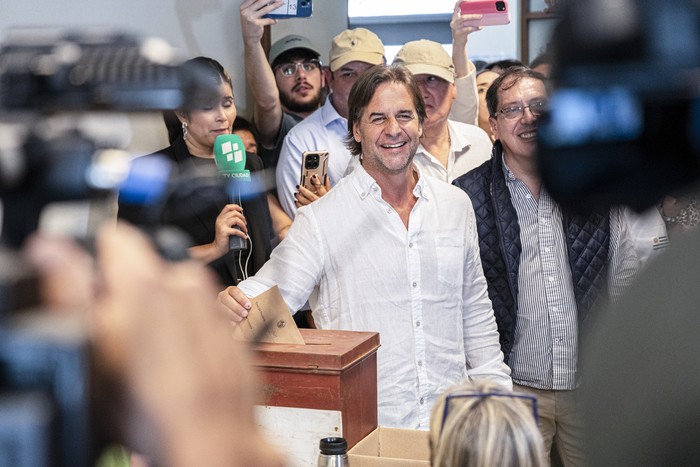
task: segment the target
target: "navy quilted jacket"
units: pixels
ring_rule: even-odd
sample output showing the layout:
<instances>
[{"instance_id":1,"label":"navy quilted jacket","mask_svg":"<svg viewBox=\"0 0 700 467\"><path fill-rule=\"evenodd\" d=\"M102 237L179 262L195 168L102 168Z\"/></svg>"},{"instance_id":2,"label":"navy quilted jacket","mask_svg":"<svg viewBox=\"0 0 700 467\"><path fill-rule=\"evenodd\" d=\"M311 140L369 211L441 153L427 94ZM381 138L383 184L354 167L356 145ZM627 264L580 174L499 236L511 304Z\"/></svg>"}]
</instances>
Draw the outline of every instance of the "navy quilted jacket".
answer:
<instances>
[{"instance_id":1,"label":"navy quilted jacket","mask_svg":"<svg viewBox=\"0 0 700 467\"><path fill-rule=\"evenodd\" d=\"M482 264L488 284L488 293L492 302L499 332L502 351L507 362L514 342L518 289L518 269L521 250L520 233L516 211L511 202L503 171L501 143L497 141L494 146L491 159L475 169L454 180L453 184L464 190L470 197L475 211ZM578 311L579 329L582 329L593 304L606 287L606 280L610 231L609 216L607 212L592 214L585 218L564 213L563 226L566 231L567 247Z\"/></svg>"}]
</instances>

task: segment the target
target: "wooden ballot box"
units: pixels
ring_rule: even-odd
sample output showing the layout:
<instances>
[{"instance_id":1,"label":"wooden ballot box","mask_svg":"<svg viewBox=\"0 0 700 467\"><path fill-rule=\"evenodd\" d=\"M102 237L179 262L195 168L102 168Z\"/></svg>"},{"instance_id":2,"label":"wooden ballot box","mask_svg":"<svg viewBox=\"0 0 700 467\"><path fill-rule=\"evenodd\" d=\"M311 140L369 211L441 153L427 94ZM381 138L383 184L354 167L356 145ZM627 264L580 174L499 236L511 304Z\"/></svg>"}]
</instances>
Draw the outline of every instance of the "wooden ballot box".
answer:
<instances>
[{"instance_id":1,"label":"wooden ballot box","mask_svg":"<svg viewBox=\"0 0 700 467\"><path fill-rule=\"evenodd\" d=\"M299 329L306 345L259 343L255 348L254 365L261 374L262 405L267 408L274 407L305 409L314 409L306 412L292 409L293 426L289 427L289 436L297 435L301 425L315 414L338 414L337 420L341 420L342 428L335 425L336 434L320 427L324 422L315 422L315 428L319 428L321 436L344 436L350 448L377 427L377 369L376 352L379 346L379 334L374 332L339 331L309 329ZM312 437L314 457L318 451L318 437ZM276 427L280 422L273 422Z\"/></svg>"}]
</instances>

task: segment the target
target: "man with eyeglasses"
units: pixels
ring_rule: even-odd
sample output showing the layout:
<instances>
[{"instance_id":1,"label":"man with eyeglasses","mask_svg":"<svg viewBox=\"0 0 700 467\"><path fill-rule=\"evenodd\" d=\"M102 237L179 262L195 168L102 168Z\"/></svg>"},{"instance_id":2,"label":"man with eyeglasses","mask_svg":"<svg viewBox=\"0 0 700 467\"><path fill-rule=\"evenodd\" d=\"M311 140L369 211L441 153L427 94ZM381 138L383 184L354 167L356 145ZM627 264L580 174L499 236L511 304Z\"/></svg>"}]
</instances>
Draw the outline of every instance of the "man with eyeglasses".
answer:
<instances>
[{"instance_id":1,"label":"man with eyeglasses","mask_svg":"<svg viewBox=\"0 0 700 467\"><path fill-rule=\"evenodd\" d=\"M286 137L281 151L276 174L277 187L280 203L289 216L294 218L297 208L297 187L300 177L303 151L329 151L329 162L328 167L329 185L334 185L346 174L351 157L345 143L348 113L348 96L355 81L369 68L385 62L383 44L376 34L363 28L345 30L333 38L329 58L329 87L331 91L325 104L306 119L291 130Z\"/></svg>"},{"instance_id":2,"label":"man with eyeglasses","mask_svg":"<svg viewBox=\"0 0 700 467\"><path fill-rule=\"evenodd\" d=\"M240 7L240 18L244 44L245 67L246 77L254 98L254 122L260 147L260 155L267 169L275 170L284 138L294 126L320 107L323 99L325 84L319 53L306 37L294 34L283 37L273 44L267 58L261 43L265 26L275 24L277 20L263 17L282 3L265 0L244 0Z\"/></svg>"},{"instance_id":3,"label":"man with eyeglasses","mask_svg":"<svg viewBox=\"0 0 700 467\"><path fill-rule=\"evenodd\" d=\"M489 379L510 389L511 381L498 344L498 334L480 260L474 213L463 208L470 205L468 197L455 187L422 174L413 162L426 112L420 92L411 73L404 66L374 66L358 79L350 94L346 138L350 152L361 159L361 165L342 179L327 195L300 210L286 238L274 251L270 260L254 276L219 293L218 302L234 324L243 320L251 306L249 298L277 285L290 310L297 310L309 299L317 328L380 332L381 345L377 363L378 423L383 426L428 430L432 405L444 389L466 379Z\"/></svg>"},{"instance_id":4,"label":"man with eyeglasses","mask_svg":"<svg viewBox=\"0 0 700 467\"><path fill-rule=\"evenodd\" d=\"M486 97L491 126L496 139L491 160L455 180L454 184L461 188L470 196L477 219L481 258L498 326L502 351L510 368L516 391L534 394L538 398L539 424L548 457L554 440L564 466L585 465L585 458L582 443L582 416L576 390L579 386L578 360L579 350L594 320L594 302L607 297L616 299L632 281L638 269L638 261L620 209L582 215L562 211L542 186L537 165L536 152L539 119L547 108L548 98L544 76L526 67L514 67L508 69L491 84Z\"/></svg>"}]
</instances>

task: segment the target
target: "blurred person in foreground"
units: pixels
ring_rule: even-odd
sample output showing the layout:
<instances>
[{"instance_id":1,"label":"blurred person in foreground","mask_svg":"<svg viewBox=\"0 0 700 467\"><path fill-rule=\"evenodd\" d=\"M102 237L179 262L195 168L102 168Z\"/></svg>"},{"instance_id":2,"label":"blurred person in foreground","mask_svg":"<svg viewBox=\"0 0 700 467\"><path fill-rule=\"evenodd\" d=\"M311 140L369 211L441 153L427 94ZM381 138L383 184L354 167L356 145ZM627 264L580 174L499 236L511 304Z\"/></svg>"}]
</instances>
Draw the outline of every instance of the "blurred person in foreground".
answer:
<instances>
[{"instance_id":1,"label":"blurred person in foreground","mask_svg":"<svg viewBox=\"0 0 700 467\"><path fill-rule=\"evenodd\" d=\"M94 416L98 427L95 437L107 442L120 443L141 453L156 465L189 467L195 465L230 467L265 466L276 467L284 465L278 454L266 443L255 422L254 413L256 379L249 365L248 350L233 339L225 319L215 308L211 298L216 292L217 282L205 266L195 260L168 264L159 257L147 239L136 229L120 222L102 228L98 235L96 261L74 243L65 239L34 237L27 245L26 253L41 274L45 302L51 311L60 309L69 316L83 319L93 349L94 369L92 391L95 402ZM86 285L79 294L74 287L60 287L66 283Z\"/></svg>"},{"instance_id":2,"label":"blurred person in foreground","mask_svg":"<svg viewBox=\"0 0 700 467\"><path fill-rule=\"evenodd\" d=\"M512 67L505 70L491 85L486 95L491 125L496 138L492 159L453 182L469 194L477 218L481 257L498 326L505 360L511 369L515 390L535 395L540 409L539 423L548 457L554 440L564 466L585 465L585 453L582 444L582 410L577 390L580 384L578 365L580 348L584 347L601 301L618 298L635 278L639 264L621 209L603 209L586 216L575 215L562 209L542 185L536 154L539 119L549 104L544 76L525 67Z\"/></svg>"},{"instance_id":3,"label":"blurred person in foreground","mask_svg":"<svg viewBox=\"0 0 700 467\"><path fill-rule=\"evenodd\" d=\"M484 381L464 383L451 387L440 396L433 409L431 418L430 435L431 467L493 467L542 467L546 465L542 438L536 423L537 412L535 399L531 396L512 392L499 385Z\"/></svg>"},{"instance_id":4,"label":"blurred person in foreground","mask_svg":"<svg viewBox=\"0 0 700 467\"><path fill-rule=\"evenodd\" d=\"M404 66L379 66L367 70L357 81L349 96L349 117L346 141L354 157L361 157L361 164L322 198L300 210L286 238L274 251L270 260L255 276L218 294L221 307L235 324L245 319L252 304L249 299L277 285L289 309L295 312L309 299L317 328L380 332L381 346L378 352L378 421L381 426L428 429L431 407L440 391L464 379L492 379L510 389L511 383L498 343L498 335L479 257L475 219L466 195L448 184L425 175L413 163L425 117L424 103L413 75Z\"/></svg>"}]
</instances>

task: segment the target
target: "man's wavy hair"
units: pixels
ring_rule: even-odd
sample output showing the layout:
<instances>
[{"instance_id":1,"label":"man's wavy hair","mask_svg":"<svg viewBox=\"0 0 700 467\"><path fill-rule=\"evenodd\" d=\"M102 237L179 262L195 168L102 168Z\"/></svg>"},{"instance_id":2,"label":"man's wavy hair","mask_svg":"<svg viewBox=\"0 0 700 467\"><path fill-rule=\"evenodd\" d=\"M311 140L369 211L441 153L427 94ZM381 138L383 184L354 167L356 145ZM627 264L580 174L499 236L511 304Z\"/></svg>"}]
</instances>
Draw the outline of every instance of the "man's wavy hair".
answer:
<instances>
[{"instance_id":1,"label":"man's wavy hair","mask_svg":"<svg viewBox=\"0 0 700 467\"><path fill-rule=\"evenodd\" d=\"M355 141L353 133L354 126L359 123L366 109L380 85L386 83L399 83L404 85L412 96L417 116L421 127L426 117L425 105L419 88L411 72L403 65L395 64L391 65L376 65L364 72L352 87L348 100L349 107L348 118L348 133L345 140L346 146L354 157L362 154L362 147L360 142Z\"/></svg>"}]
</instances>

